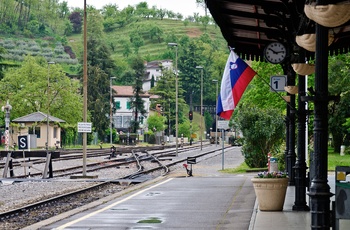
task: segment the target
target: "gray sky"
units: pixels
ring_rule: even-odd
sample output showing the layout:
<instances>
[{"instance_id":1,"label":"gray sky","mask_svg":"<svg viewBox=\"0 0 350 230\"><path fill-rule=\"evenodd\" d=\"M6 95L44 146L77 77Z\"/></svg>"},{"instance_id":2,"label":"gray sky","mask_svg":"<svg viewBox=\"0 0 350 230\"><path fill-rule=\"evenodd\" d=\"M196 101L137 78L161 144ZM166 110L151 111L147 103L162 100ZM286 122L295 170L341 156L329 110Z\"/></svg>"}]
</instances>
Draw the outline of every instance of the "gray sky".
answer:
<instances>
[{"instance_id":1,"label":"gray sky","mask_svg":"<svg viewBox=\"0 0 350 230\"><path fill-rule=\"evenodd\" d=\"M185 17L191 15L194 13L199 13L200 15L204 15L204 8L198 7L195 0L86 0L87 5L94 5L97 9L101 9L104 5L111 4L116 4L121 9L122 9L129 5L134 6L140 2L146 1L150 8L155 5L158 8L163 8L169 10L171 10L176 13L181 13ZM66 0L69 7L76 7L83 8L84 0ZM64 0L59 0L62 2Z\"/></svg>"}]
</instances>

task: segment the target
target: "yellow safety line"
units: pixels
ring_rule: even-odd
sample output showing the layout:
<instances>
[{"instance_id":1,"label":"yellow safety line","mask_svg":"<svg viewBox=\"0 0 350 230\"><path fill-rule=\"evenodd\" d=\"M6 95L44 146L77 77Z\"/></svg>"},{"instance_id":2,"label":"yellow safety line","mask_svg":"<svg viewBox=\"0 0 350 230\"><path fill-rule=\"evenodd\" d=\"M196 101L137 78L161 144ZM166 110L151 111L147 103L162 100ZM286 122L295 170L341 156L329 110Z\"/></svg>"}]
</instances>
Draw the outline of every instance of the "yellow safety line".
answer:
<instances>
[{"instance_id":1,"label":"yellow safety line","mask_svg":"<svg viewBox=\"0 0 350 230\"><path fill-rule=\"evenodd\" d=\"M236 191L233 197L232 203L230 205L226 211L223 217L219 222L217 228L216 226L216 230L220 229L221 224L223 223L226 218L228 213L231 209L235 202L237 197L238 196L240 191L242 190L243 186L247 179L246 177L243 183L242 183Z\"/></svg>"}]
</instances>

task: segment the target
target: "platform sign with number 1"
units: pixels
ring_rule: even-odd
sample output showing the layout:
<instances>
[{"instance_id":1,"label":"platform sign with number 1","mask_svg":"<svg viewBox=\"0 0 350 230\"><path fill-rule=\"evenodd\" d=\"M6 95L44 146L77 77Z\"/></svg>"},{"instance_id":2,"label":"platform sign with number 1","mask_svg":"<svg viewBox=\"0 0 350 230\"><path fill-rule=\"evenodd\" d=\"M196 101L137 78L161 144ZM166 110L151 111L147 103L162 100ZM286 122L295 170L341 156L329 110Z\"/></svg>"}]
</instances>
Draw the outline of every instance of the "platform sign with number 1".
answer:
<instances>
[{"instance_id":1,"label":"platform sign with number 1","mask_svg":"<svg viewBox=\"0 0 350 230\"><path fill-rule=\"evenodd\" d=\"M286 75L283 75L279 76L271 76L270 81L270 90L272 91L283 92L285 91L284 87L286 86L287 78L287 76Z\"/></svg>"}]
</instances>

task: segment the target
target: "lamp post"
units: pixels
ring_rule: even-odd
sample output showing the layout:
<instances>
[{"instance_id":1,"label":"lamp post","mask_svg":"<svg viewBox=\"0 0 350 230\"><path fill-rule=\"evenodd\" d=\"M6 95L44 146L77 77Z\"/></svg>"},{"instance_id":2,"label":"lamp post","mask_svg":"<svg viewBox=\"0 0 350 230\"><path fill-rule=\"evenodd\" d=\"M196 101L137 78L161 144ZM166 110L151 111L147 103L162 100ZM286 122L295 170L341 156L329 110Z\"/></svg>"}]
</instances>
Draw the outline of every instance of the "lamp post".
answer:
<instances>
[{"instance_id":1,"label":"lamp post","mask_svg":"<svg viewBox=\"0 0 350 230\"><path fill-rule=\"evenodd\" d=\"M203 110L203 67L201 66L196 66L197 69L201 69L201 91L200 96L201 100L200 111L200 129L201 135L200 134L201 147L201 151L202 149L203 133L203 118L202 114Z\"/></svg>"},{"instance_id":2,"label":"lamp post","mask_svg":"<svg viewBox=\"0 0 350 230\"><path fill-rule=\"evenodd\" d=\"M216 110L217 112L218 98L218 80L215 79L211 81L216 83L216 100L215 115L215 138L216 148L217 146L217 118L218 118L217 114Z\"/></svg>"},{"instance_id":3,"label":"lamp post","mask_svg":"<svg viewBox=\"0 0 350 230\"><path fill-rule=\"evenodd\" d=\"M5 151L9 151L9 132L10 116L10 111L12 110L12 106L8 103L10 102L8 100L7 103L5 106L2 106L2 111L5 112Z\"/></svg>"},{"instance_id":4,"label":"lamp post","mask_svg":"<svg viewBox=\"0 0 350 230\"><path fill-rule=\"evenodd\" d=\"M49 100L50 100L49 94L50 84L50 66L51 64L55 64L55 62L48 62L48 67L47 84L47 130L45 131L47 131L46 135L47 133L46 146L46 150L48 150L49 146L49 110L50 104Z\"/></svg>"},{"instance_id":5,"label":"lamp post","mask_svg":"<svg viewBox=\"0 0 350 230\"><path fill-rule=\"evenodd\" d=\"M175 81L176 89L176 98L175 105L176 103L175 116L175 126L176 132L175 130L176 142L176 156L178 156L178 65L177 67L178 63L178 47L177 43L168 43L168 46L175 47L175 69L176 83Z\"/></svg>"},{"instance_id":6,"label":"lamp post","mask_svg":"<svg viewBox=\"0 0 350 230\"><path fill-rule=\"evenodd\" d=\"M110 145L112 145L112 131L113 115L112 111L113 105L113 99L112 80L115 79L117 78L115 77L110 77Z\"/></svg>"}]
</instances>

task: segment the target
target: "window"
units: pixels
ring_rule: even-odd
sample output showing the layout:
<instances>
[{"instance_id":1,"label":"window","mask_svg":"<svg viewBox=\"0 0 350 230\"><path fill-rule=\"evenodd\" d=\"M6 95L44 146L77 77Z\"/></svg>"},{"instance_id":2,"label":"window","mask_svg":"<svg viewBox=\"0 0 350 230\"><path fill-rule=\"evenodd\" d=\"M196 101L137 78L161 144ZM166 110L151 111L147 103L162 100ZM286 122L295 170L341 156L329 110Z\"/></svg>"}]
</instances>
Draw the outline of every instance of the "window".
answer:
<instances>
[{"instance_id":1,"label":"window","mask_svg":"<svg viewBox=\"0 0 350 230\"><path fill-rule=\"evenodd\" d=\"M127 109L131 109L131 102L127 102L126 107Z\"/></svg>"},{"instance_id":2,"label":"window","mask_svg":"<svg viewBox=\"0 0 350 230\"><path fill-rule=\"evenodd\" d=\"M117 109L117 110L121 108L120 105L120 101L115 101L115 109Z\"/></svg>"},{"instance_id":3,"label":"window","mask_svg":"<svg viewBox=\"0 0 350 230\"><path fill-rule=\"evenodd\" d=\"M130 116L124 116L123 119L123 127L127 128L130 127L132 117Z\"/></svg>"},{"instance_id":4,"label":"window","mask_svg":"<svg viewBox=\"0 0 350 230\"><path fill-rule=\"evenodd\" d=\"M58 131L57 127L54 127L53 134L53 138L57 138L57 129Z\"/></svg>"},{"instance_id":5,"label":"window","mask_svg":"<svg viewBox=\"0 0 350 230\"><path fill-rule=\"evenodd\" d=\"M114 122L116 122L114 124L116 128L121 128L122 126L122 116L115 116Z\"/></svg>"},{"instance_id":6,"label":"window","mask_svg":"<svg viewBox=\"0 0 350 230\"><path fill-rule=\"evenodd\" d=\"M31 127L28 128L28 133L31 134L36 134L37 138L40 138L41 134L40 127L35 127L35 129L34 129Z\"/></svg>"}]
</instances>

